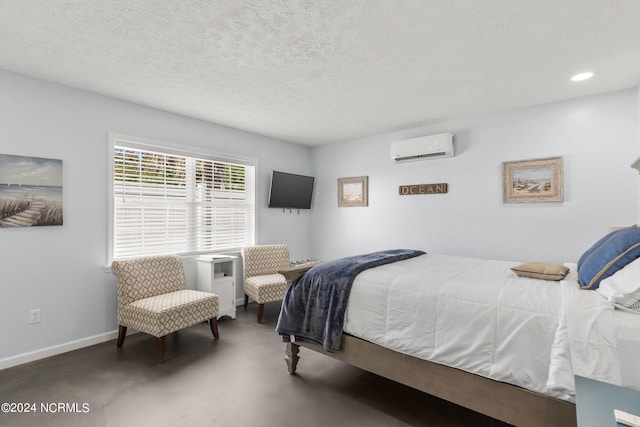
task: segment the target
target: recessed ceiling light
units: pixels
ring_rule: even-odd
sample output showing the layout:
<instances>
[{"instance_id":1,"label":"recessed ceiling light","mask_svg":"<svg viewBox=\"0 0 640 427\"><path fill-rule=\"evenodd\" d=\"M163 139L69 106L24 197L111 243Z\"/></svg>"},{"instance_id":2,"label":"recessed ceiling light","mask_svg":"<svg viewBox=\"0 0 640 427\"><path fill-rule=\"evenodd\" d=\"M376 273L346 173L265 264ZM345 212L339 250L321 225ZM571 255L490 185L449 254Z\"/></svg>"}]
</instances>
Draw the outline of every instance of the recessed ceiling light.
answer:
<instances>
[{"instance_id":1,"label":"recessed ceiling light","mask_svg":"<svg viewBox=\"0 0 640 427\"><path fill-rule=\"evenodd\" d=\"M583 72L585 73L581 73L574 75L575 76L571 77L571 81L577 82L578 81L583 81L591 78L595 74L592 72Z\"/></svg>"}]
</instances>

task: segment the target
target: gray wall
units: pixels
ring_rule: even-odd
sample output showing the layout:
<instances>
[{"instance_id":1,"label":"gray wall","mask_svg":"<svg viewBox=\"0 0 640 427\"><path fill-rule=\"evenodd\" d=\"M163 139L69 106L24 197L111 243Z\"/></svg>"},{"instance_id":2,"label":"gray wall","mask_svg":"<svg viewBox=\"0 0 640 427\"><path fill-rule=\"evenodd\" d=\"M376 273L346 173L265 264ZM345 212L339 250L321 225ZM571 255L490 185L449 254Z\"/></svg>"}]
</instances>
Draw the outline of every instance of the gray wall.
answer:
<instances>
[{"instance_id":1,"label":"gray wall","mask_svg":"<svg viewBox=\"0 0 640 427\"><path fill-rule=\"evenodd\" d=\"M327 259L393 247L421 248L428 252L486 258L557 262L576 261L584 250L611 227L635 224L638 219L638 173L629 166L639 155L638 116L638 90L624 91L452 122L446 124L319 147L313 149L313 164L318 183L312 215L314 257ZM564 181L565 199L564 203L502 204L501 162L556 156L564 157ZM391 141L451 131L455 134L456 157L397 164L390 159L389 146ZM337 207L337 177L369 175L369 207ZM398 185L421 183L449 183L449 193L438 195L398 196Z\"/></svg>"},{"instance_id":2,"label":"gray wall","mask_svg":"<svg viewBox=\"0 0 640 427\"><path fill-rule=\"evenodd\" d=\"M0 153L63 159L64 226L0 230L0 369L15 362L109 339L116 328L116 298L114 277L104 269L107 259L107 132L113 132L180 145L202 147L210 151L240 155L257 159L258 208L257 243L287 243L293 259L311 257L309 210L298 215L267 208L270 174L273 169L305 174L311 173L310 148L219 126L84 92L7 72L0 71ZM42 323L29 325L29 309L41 308ZM192 288L195 275L195 262L186 262L188 280Z\"/></svg>"}]
</instances>

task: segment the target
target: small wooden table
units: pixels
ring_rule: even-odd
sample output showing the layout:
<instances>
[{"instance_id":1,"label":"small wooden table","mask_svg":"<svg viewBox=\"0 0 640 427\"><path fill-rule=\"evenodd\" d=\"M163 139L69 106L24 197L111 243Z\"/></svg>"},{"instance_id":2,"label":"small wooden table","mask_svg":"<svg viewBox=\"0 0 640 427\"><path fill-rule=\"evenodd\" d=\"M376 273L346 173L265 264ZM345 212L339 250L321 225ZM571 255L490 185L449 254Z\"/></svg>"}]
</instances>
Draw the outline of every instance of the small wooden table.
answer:
<instances>
[{"instance_id":1,"label":"small wooden table","mask_svg":"<svg viewBox=\"0 0 640 427\"><path fill-rule=\"evenodd\" d=\"M308 262L291 264L290 268L279 270L277 271L284 276L289 284L293 283L296 279L300 277L313 267L322 263L322 261L310 261Z\"/></svg>"}]
</instances>

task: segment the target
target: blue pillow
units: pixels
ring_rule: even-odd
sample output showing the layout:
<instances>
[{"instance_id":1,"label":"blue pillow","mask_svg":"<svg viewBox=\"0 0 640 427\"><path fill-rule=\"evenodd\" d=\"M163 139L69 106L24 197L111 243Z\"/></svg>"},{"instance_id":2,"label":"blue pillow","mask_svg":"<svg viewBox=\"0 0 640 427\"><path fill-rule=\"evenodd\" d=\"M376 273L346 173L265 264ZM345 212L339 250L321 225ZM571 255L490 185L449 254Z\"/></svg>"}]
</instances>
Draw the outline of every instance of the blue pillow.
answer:
<instances>
[{"instance_id":1,"label":"blue pillow","mask_svg":"<svg viewBox=\"0 0 640 427\"><path fill-rule=\"evenodd\" d=\"M578 278L582 289L594 290L598 288L600 281L610 276L631 262L640 257L640 228L634 225L623 229L617 230L607 235L598 241L582 255L578 263Z\"/></svg>"},{"instance_id":2,"label":"blue pillow","mask_svg":"<svg viewBox=\"0 0 640 427\"><path fill-rule=\"evenodd\" d=\"M615 237L623 232L627 232L628 229L636 226L635 226L619 229L614 231L606 235L599 240L582 255L577 264L578 270L580 270L582 265L589 257L593 252L597 250L603 245L610 239Z\"/></svg>"}]
</instances>

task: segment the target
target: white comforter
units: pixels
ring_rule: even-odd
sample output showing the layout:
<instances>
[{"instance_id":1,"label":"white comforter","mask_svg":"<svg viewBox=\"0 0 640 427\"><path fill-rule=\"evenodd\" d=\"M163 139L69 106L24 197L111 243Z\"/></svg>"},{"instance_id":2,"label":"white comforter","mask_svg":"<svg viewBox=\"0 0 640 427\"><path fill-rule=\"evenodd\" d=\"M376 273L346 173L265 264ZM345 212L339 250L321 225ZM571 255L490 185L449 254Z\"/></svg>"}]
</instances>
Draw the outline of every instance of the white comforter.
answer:
<instances>
[{"instance_id":1,"label":"white comforter","mask_svg":"<svg viewBox=\"0 0 640 427\"><path fill-rule=\"evenodd\" d=\"M618 383L620 375L609 368L618 364L613 324L604 312L614 313L610 305L594 292L578 290L574 275L561 283L517 277L509 268L518 263L428 254L419 257L367 270L357 276L352 288L344 328L345 332L391 349L509 383L565 400L574 401L572 356L581 373L589 372L592 378ZM586 323L582 306L592 306L600 315L596 320ZM594 329L597 333L596 346L592 346Z\"/></svg>"},{"instance_id":2,"label":"white comforter","mask_svg":"<svg viewBox=\"0 0 640 427\"><path fill-rule=\"evenodd\" d=\"M571 272L562 283L565 305L565 312L568 326L567 333L570 343L573 374L640 390L640 366L637 359L640 354L640 315L617 309L597 292L580 290L577 281L576 265L572 264L565 264L571 268Z\"/></svg>"}]
</instances>

